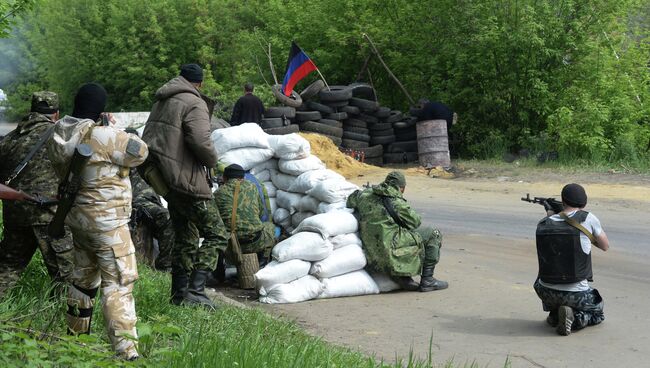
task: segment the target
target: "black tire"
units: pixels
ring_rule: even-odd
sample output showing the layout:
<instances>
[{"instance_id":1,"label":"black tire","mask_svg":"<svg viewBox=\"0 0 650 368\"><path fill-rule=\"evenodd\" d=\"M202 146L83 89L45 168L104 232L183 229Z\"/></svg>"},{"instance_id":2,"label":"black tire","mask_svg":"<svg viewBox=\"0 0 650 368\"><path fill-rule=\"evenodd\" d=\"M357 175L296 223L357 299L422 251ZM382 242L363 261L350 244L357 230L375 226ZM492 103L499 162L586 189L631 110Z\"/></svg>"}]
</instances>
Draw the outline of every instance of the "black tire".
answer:
<instances>
[{"instance_id":1,"label":"black tire","mask_svg":"<svg viewBox=\"0 0 650 368\"><path fill-rule=\"evenodd\" d=\"M350 105L348 100L343 100L341 101L335 101L327 102L327 105L333 108L338 109L342 108L342 107Z\"/></svg>"},{"instance_id":2,"label":"black tire","mask_svg":"<svg viewBox=\"0 0 650 368\"><path fill-rule=\"evenodd\" d=\"M359 98L354 97L349 100L350 105L359 107L361 110L368 111L375 111L380 108L379 107L379 103L376 101Z\"/></svg>"},{"instance_id":3,"label":"black tire","mask_svg":"<svg viewBox=\"0 0 650 368\"><path fill-rule=\"evenodd\" d=\"M414 162L418 161L418 156L417 152L404 152L400 153L383 153L383 159L384 163L391 163L396 164Z\"/></svg>"},{"instance_id":4,"label":"black tire","mask_svg":"<svg viewBox=\"0 0 650 368\"><path fill-rule=\"evenodd\" d=\"M326 102L345 101L349 100L352 96L352 89L346 86L330 86L328 90L327 86L319 91L319 97L322 102Z\"/></svg>"},{"instance_id":5,"label":"black tire","mask_svg":"<svg viewBox=\"0 0 650 368\"><path fill-rule=\"evenodd\" d=\"M343 138L342 141L342 147L346 148L355 149L353 150L368 148L370 144L366 141L360 141L349 139Z\"/></svg>"},{"instance_id":6,"label":"black tire","mask_svg":"<svg viewBox=\"0 0 650 368\"><path fill-rule=\"evenodd\" d=\"M300 95L296 91L292 91L291 97L285 96L281 90L282 86L283 85L277 84L272 87L272 91L277 100L284 105L296 108L302 104L302 99Z\"/></svg>"},{"instance_id":7,"label":"black tire","mask_svg":"<svg viewBox=\"0 0 650 368\"><path fill-rule=\"evenodd\" d=\"M395 134L393 129L391 128L389 129L370 131L370 135L374 137L391 136Z\"/></svg>"},{"instance_id":8,"label":"black tire","mask_svg":"<svg viewBox=\"0 0 650 368\"><path fill-rule=\"evenodd\" d=\"M386 123L379 123L375 124L369 125L369 129L372 131L378 131L382 130L393 129L393 128L392 124Z\"/></svg>"},{"instance_id":9,"label":"black tire","mask_svg":"<svg viewBox=\"0 0 650 368\"><path fill-rule=\"evenodd\" d=\"M370 136L365 134L361 134L348 131L343 131L343 133L342 137L346 139L368 142L370 141Z\"/></svg>"},{"instance_id":10,"label":"black tire","mask_svg":"<svg viewBox=\"0 0 650 368\"><path fill-rule=\"evenodd\" d=\"M419 119L418 120L422 118L423 114L423 109L419 107L411 107L409 110L409 115L410 115Z\"/></svg>"},{"instance_id":11,"label":"black tire","mask_svg":"<svg viewBox=\"0 0 650 368\"><path fill-rule=\"evenodd\" d=\"M319 92L325 85L323 81L319 79L315 81L306 87L300 94L300 95L303 100L307 100L312 98L316 96Z\"/></svg>"},{"instance_id":12,"label":"black tire","mask_svg":"<svg viewBox=\"0 0 650 368\"><path fill-rule=\"evenodd\" d=\"M343 123L341 121L330 119L322 119L318 120L318 124L319 123L334 127L341 128L343 127Z\"/></svg>"},{"instance_id":13,"label":"black tire","mask_svg":"<svg viewBox=\"0 0 650 368\"><path fill-rule=\"evenodd\" d=\"M262 129L266 129L277 128L287 125L288 125L288 120L279 117L277 118L263 118L259 124ZM287 124L284 124L286 120Z\"/></svg>"},{"instance_id":14,"label":"black tire","mask_svg":"<svg viewBox=\"0 0 650 368\"><path fill-rule=\"evenodd\" d=\"M344 125L343 130L344 128L344 132L347 131L359 134L369 135L369 129L365 128L363 128L347 126Z\"/></svg>"},{"instance_id":15,"label":"black tire","mask_svg":"<svg viewBox=\"0 0 650 368\"><path fill-rule=\"evenodd\" d=\"M370 124L376 124L380 121L374 116L364 114L363 113L359 115L358 119L362 120Z\"/></svg>"},{"instance_id":16,"label":"black tire","mask_svg":"<svg viewBox=\"0 0 650 368\"><path fill-rule=\"evenodd\" d=\"M317 111L297 111L296 113L296 117L295 117L298 122L313 121L320 120L322 117L321 113Z\"/></svg>"},{"instance_id":17,"label":"black tire","mask_svg":"<svg viewBox=\"0 0 650 368\"><path fill-rule=\"evenodd\" d=\"M335 110L329 106L317 102L311 101L307 102L307 107L311 110L320 112L322 115L331 114L335 112Z\"/></svg>"},{"instance_id":18,"label":"black tire","mask_svg":"<svg viewBox=\"0 0 650 368\"><path fill-rule=\"evenodd\" d=\"M340 147L342 143L342 139L340 137L332 136L324 134L316 133L322 135L332 140L334 144L338 147Z\"/></svg>"},{"instance_id":19,"label":"black tire","mask_svg":"<svg viewBox=\"0 0 650 368\"><path fill-rule=\"evenodd\" d=\"M388 136L371 136L370 143L371 145L384 144L389 144L395 142L395 137L394 135L390 135Z\"/></svg>"},{"instance_id":20,"label":"black tire","mask_svg":"<svg viewBox=\"0 0 650 368\"><path fill-rule=\"evenodd\" d=\"M374 145L367 148L363 149L364 154L365 152L365 157L368 158L382 157L383 153L383 146L381 145Z\"/></svg>"},{"instance_id":21,"label":"black tire","mask_svg":"<svg viewBox=\"0 0 650 368\"><path fill-rule=\"evenodd\" d=\"M344 121L344 126L354 127L363 128L367 128L368 126L367 122L365 122L365 121L353 118L349 118Z\"/></svg>"},{"instance_id":22,"label":"black tire","mask_svg":"<svg viewBox=\"0 0 650 368\"><path fill-rule=\"evenodd\" d=\"M390 115L385 119L386 123L395 123L400 121L401 119L402 121L403 116L402 112L397 110L392 110L394 111L390 111Z\"/></svg>"},{"instance_id":23,"label":"black tire","mask_svg":"<svg viewBox=\"0 0 650 368\"><path fill-rule=\"evenodd\" d=\"M411 141L395 142L389 145L387 149L388 154L389 153L410 152L417 152L418 148L417 140L413 140Z\"/></svg>"},{"instance_id":24,"label":"black tire","mask_svg":"<svg viewBox=\"0 0 650 368\"><path fill-rule=\"evenodd\" d=\"M264 130L267 134L274 135L283 135L300 132L299 131L299 126L296 124L290 124L292 125L282 126L283 127L264 129Z\"/></svg>"},{"instance_id":25,"label":"black tire","mask_svg":"<svg viewBox=\"0 0 650 368\"><path fill-rule=\"evenodd\" d=\"M343 129L341 128L331 126L311 121L308 121L300 124L300 129L305 131L317 133L340 138L343 134Z\"/></svg>"},{"instance_id":26,"label":"black tire","mask_svg":"<svg viewBox=\"0 0 650 368\"><path fill-rule=\"evenodd\" d=\"M370 85L366 83L355 82L349 85L352 90L353 97L357 97L372 100L376 100L376 94L374 88Z\"/></svg>"},{"instance_id":27,"label":"black tire","mask_svg":"<svg viewBox=\"0 0 650 368\"><path fill-rule=\"evenodd\" d=\"M348 118L347 113L343 112L335 112L337 113L332 113L327 115L326 118L334 120L338 120L340 121L344 120Z\"/></svg>"},{"instance_id":28,"label":"black tire","mask_svg":"<svg viewBox=\"0 0 650 368\"><path fill-rule=\"evenodd\" d=\"M373 115L380 119L384 119L390 116L391 109L387 107L384 107L382 106L373 113Z\"/></svg>"},{"instance_id":29,"label":"black tire","mask_svg":"<svg viewBox=\"0 0 650 368\"><path fill-rule=\"evenodd\" d=\"M340 108L339 107L340 112L344 112L348 114L348 116L353 115L358 115L362 112L361 111L358 107L354 106L347 105Z\"/></svg>"},{"instance_id":30,"label":"black tire","mask_svg":"<svg viewBox=\"0 0 650 368\"><path fill-rule=\"evenodd\" d=\"M399 131L395 129L396 140L399 141L409 141L416 140L417 138L417 132L414 130L403 131Z\"/></svg>"},{"instance_id":31,"label":"black tire","mask_svg":"<svg viewBox=\"0 0 650 368\"><path fill-rule=\"evenodd\" d=\"M293 119L296 113L296 109L293 107L282 106L280 107L272 106L274 107L269 107L265 109L264 114L264 118L280 118L284 116L289 119Z\"/></svg>"}]
</instances>

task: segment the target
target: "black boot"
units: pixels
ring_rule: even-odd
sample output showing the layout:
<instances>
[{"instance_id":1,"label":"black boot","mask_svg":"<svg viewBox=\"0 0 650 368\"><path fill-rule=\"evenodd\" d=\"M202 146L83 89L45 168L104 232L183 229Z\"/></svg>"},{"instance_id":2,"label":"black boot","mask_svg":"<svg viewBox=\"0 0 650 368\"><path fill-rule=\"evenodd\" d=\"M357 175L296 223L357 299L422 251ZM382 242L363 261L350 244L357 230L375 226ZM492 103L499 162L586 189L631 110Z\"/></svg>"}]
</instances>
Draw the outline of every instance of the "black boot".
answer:
<instances>
[{"instance_id":1,"label":"black boot","mask_svg":"<svg viewBox=\"0 0 650 368\"><path fill-rule=\"evenodd\" d=\"M393 276L392 279L399 285L401 289L408 291L417 291L419 287L418 283L414 281L411 277L405 276Z\"/></svg>"},{"instance_id":2,"label":"black boot","mask_svg":"<svg viewBox=\"0 0 650 368\"><path fill-rule=\"evenodd\" d=\"M191 305L201 305L207 308L212 310L216 310L217 308L210 298L205 294L205 284L207 280L210 270L194 270L191 275L189 287L185 296L184 300L184 304Z\"/></svg>"},{"instance_id":3,"label":"black boot","mask_svg":"<svg viewBox=\"0 0 650 368\"><path fill-rule=\"evenodd\" d=\"M426 292L430 291L446 289L448 287L448 283L444 281L438 280L433 277L435 266L424 266L422 271L420 284L418 289L422 292Z\"/></svg>"},{"instance_id":4,"label":"black boot","mask_svg":"<svg viewBox=\"0 0 650 368\"><path fill-rule=\"evenodd\" d=\"M188 287L188 277L186 271L179 271L172 273L171 298L170 303L176 305L181 305L187 293Z\"/></svg>"}]
</instances>

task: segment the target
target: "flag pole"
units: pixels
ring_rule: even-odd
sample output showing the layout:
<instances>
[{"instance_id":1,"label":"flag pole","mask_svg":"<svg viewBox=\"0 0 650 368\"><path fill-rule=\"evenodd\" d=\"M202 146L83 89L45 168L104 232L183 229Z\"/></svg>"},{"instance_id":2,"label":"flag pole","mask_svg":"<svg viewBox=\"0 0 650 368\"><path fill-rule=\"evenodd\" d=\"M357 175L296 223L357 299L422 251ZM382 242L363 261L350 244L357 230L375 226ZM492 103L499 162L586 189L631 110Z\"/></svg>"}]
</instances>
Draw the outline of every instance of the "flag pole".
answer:
<instances>
[{"instance_id":1,"label":"flag pole","mask_svg":"<svg viewBox=\"0 0 650 368\"><path fill-rule=\"evenodd\" d=\"M329 92L331 90L327 82L324 77L320 71L319 67L318 69L317 67L316 70L319 75L323 81Z\"/></svg>"}]
</instances>

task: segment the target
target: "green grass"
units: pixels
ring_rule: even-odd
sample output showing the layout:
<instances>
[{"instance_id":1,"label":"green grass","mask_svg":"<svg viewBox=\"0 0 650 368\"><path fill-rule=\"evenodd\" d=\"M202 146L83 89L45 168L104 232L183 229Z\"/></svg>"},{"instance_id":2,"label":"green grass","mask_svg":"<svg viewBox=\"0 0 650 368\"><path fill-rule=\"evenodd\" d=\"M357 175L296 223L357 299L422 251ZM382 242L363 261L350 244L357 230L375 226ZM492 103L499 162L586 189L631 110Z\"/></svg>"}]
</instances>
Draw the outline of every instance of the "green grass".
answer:
<instances>
[{"instance_id":1,"label":"green grass","mask_svg":"<svg viewBox=\"0 0 650 368\"><path fill-rule=\"evenodd\" d=\"M89 336L73 337L65 335L65 298L51 287L40 257L35 256L19 283L0 302L0 365L6 367L50 367L69 366L82 367L111 366L190 367L427 367L433 367L433 357L430 353L426 360L420 360L412 354L389 364L348 349L328 344L319 338L308 335L295 324L281 319L274 318L258 309L247 309L224 306L218 311L213 313L197 308L172 307L168 302L170 277L140 265L140 277L134 289L138 317L139 349L144 358L132 363L114 360L106 335L98 302L93 318L93 333ZM474 362L458 365L448 361L443 367L461 366L478 367Z\"/></svg>"}]
</instances>

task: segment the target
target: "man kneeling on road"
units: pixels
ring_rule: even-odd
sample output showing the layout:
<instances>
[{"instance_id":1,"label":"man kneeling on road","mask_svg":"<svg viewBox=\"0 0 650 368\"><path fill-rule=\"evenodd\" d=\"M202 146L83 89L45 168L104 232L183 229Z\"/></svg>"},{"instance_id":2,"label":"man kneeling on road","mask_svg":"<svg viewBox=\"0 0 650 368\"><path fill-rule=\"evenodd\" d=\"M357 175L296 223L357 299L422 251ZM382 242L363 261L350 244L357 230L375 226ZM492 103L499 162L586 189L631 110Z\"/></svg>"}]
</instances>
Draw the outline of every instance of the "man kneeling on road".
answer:
<instances>
[{"instance_id":1,"label":"man kneeling on road","mask_svg":"<svg viewBox=\"0 0 650 368\"><path fill-rule=\"evenodd\" d=\"M549 312L547 322L557 330L558 334L566 336L574 330L601 323L604 319L604 302L598 291L589 286L588 281L592 281L591 244L605 251L609 248L608 239L598 219L592 214L583 210L587 203L587 196L583 187L577 184L567 184L561 192L563 211L556 213L546 204L547 216L541 220L537 227L536 235L539 270L538 278L534 284L534 288L543 305L543 310Z\"/></svg>"},{"instance_id":2,"label":"man kneeling on road","mask_svg":"<svg viewBox=\"0 0 650 368\"><path fill-rule=\"evenodd\" d=\"M352 193L347 200L347 207L354 209L359 220L361 237L368 262L367 268L371 271L382 272L390 275L404 290L426 292L448 288L449 283L433 278L434 269L439 260L442 237L438 229L427 227L421 227L421 217L411 208L402 195L406 186L406 180L402 173L393 170L380 185ZM411 278L421 272L421 280L419 285Z\"/></svg>"}]
</instances>

